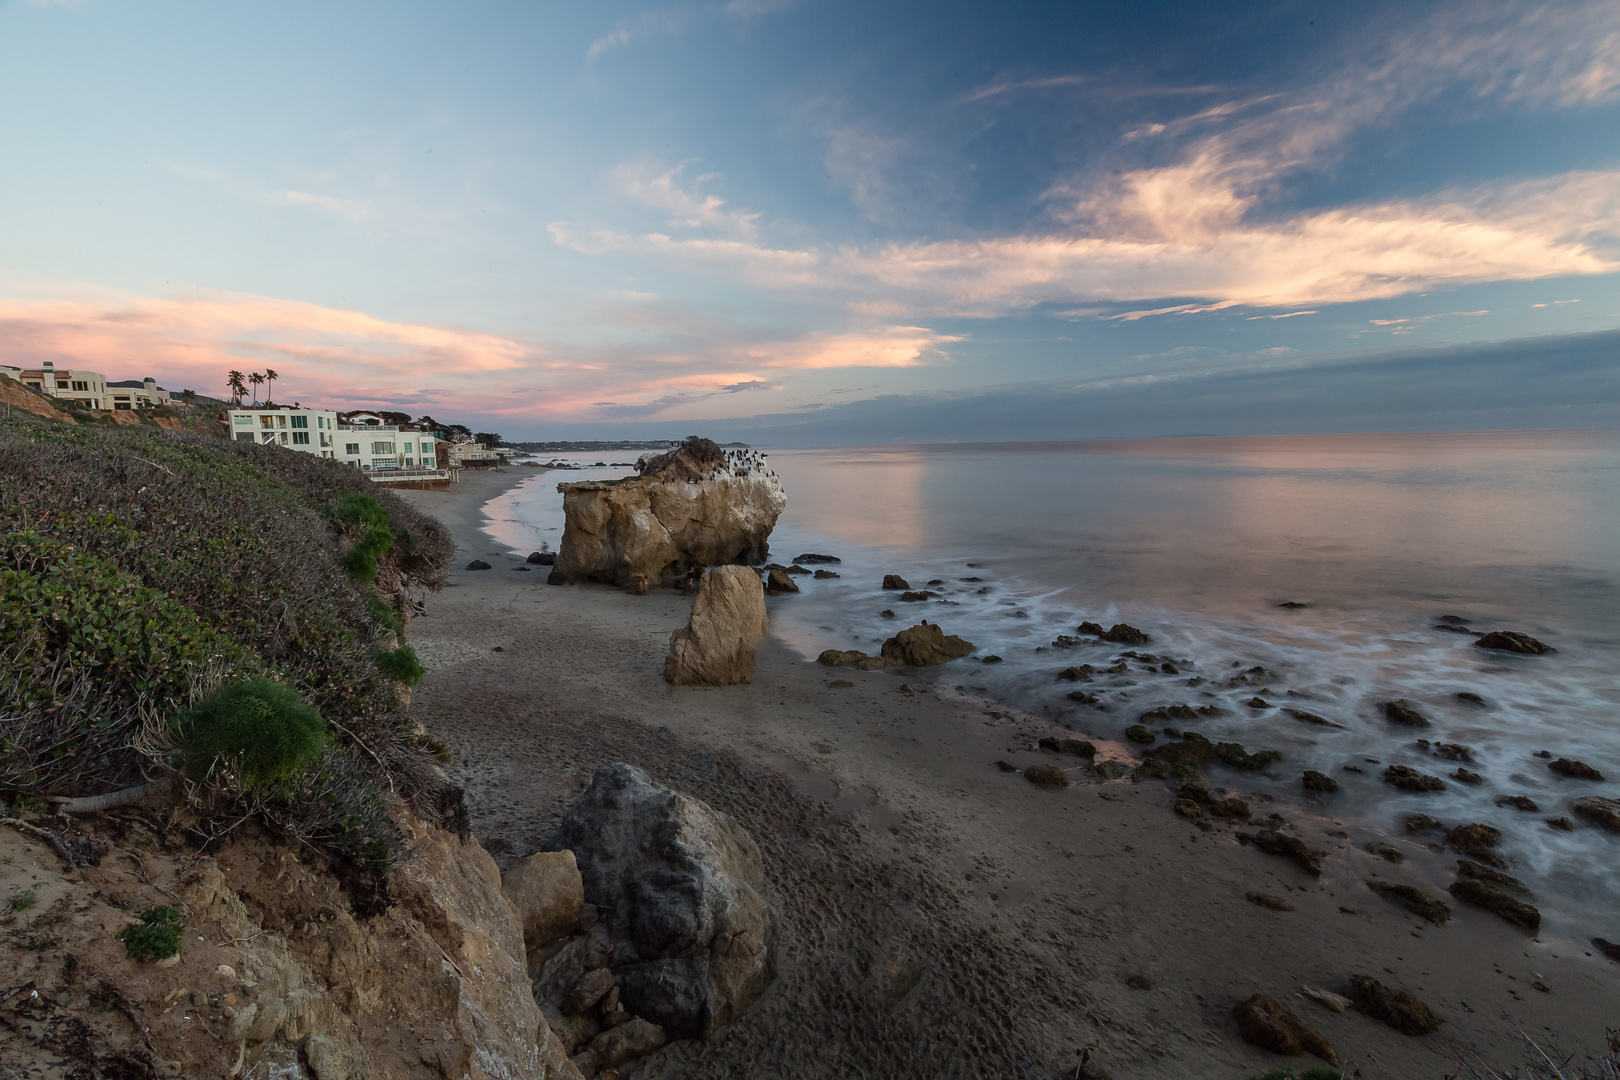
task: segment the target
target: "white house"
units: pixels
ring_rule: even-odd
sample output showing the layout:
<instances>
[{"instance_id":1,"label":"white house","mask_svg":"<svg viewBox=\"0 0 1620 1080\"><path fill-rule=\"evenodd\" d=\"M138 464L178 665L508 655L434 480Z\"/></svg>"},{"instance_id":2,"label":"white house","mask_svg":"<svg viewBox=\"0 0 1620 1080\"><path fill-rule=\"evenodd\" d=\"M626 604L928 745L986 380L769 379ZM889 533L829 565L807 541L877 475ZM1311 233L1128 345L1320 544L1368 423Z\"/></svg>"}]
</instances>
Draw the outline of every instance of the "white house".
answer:
<instances>
[{"instance_id":1,"label":"white house","mask_svg":"<svg viewBox=\"0 0 1620 1080\"><path fill-rule=\"evenodd\" d=\"M116 392L124 400L117 404L104 374L87 370L69 369L55 369L52 361L46 360L39 369L24 369L13 367L0 367L0 372L50 397L74 402L83 407L95 410L111 410L116 405L121 409L130 409L132 404L132 390L120 390ZM149 399L153 396L144 392L149 383L157 393L161 393L164 404L168 399L168 391L156 391L155 382L149 379L135 385L142 387L142 396Z\"/></svg>"},{"instance_id":2,"label":"white house","mask_svg":"<svg viewBox=\"0 0 1620 1080\"><path fill-rule=\"evenodd\" d=\"M338 457L335 446L336 412L309 408L271 408L231 409L227 415L232 438L237 441L280 446L326 458Z\"/></svg>"},{"instance_id":3,"label":"white house","mask_svg":"<svg viewBox=\"0 0 1620 1080\"><path fill-rule=\"evenodd\" d=\"M372 473L403 471L437 470L437 438L433 432L417 429L409 425L351 424L339 425L335 447L338 459Z\"/></svg>"}]
</instances>

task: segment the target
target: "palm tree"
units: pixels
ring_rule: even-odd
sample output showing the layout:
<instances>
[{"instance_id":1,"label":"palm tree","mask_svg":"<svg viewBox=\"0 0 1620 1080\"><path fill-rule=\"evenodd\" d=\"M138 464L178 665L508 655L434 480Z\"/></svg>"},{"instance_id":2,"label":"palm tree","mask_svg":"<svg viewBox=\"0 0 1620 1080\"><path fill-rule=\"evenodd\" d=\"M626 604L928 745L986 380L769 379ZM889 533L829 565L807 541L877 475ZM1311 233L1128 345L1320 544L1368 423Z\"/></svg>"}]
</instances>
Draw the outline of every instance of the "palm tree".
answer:
<instances>
[{"instance_id":1,"label":"palm tree","mask_svg":"<svg viewBox=\"0 0 1620 1080\"><path fill-rule=\"evenodd\" d=\"M188 404L193 403L197 395L195 391L189 388L181 390L181 399Z\"/></svg>"},{"instance_id":2,"label":"palm tree","mask_svg":"<svg viewBox=\"0 0 1620 1080\"><path fill-rule=\"evenodd\" d=\"M264 374L264 378L271 387L267 390L266 403L267 405L271 403L270 396L273 391L273 382L279 378L278 374L272 369L267 368Z\"/></svg>"},{"instance_id":3,"label":"palm tree","mask_svg":"<svg viewBox=\"0 0 1620 1080\"><path fill-rule=\"evenodd\" d=\"M258 395L257 388L265 383L265 377L255 371L248 376L248 380L254 387L254 404L258 405Z\"/></svg>"},{"instance_id":4,"label":"palm tree","mask_svg":"<svg viewBox=\"0 0 1620 1080\"><path fill-rule=\"evenodd\" d=\"M246 387L244 381L244 374L238 370L233 370L228 373L228 386L232 393L233 405L240 405L241 398L246 394Z\"/></svg>"}]
</instances>

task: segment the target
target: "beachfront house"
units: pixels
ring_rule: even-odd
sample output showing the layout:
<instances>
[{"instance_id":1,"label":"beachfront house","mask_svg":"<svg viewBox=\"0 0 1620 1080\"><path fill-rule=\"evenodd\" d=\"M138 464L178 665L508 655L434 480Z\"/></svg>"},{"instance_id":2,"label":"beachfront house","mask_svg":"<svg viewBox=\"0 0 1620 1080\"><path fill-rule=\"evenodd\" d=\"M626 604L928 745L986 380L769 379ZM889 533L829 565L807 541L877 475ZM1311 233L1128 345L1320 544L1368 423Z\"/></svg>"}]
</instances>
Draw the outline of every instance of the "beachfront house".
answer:
<instances>
[{"instance_id":1,"label":"beachfront house","mask_svg":"<svg viewBox=\"0 0 1620 1080\"><path fill-rule=\"evenodd\" d=\"M291 408L271 406L229 410L227 419L231 437L236 441L279 446L325 458L336 458L337 413L333 411L298 407Z\"/></svg>"},{"instance_id":2,"label":"beachfront house","mask_svg":"<svg viewBox=\"0 0 1620 1080\"><path fill-rule=\"evenodd\" d=\"M46 360L39 369L26 369L0 366L0 372L50 397L75 403L84 408L95 410L111 410L113 401L105 375L98 372L75 369L56 369L52 361Z\"/></svg>"}]
</instances>

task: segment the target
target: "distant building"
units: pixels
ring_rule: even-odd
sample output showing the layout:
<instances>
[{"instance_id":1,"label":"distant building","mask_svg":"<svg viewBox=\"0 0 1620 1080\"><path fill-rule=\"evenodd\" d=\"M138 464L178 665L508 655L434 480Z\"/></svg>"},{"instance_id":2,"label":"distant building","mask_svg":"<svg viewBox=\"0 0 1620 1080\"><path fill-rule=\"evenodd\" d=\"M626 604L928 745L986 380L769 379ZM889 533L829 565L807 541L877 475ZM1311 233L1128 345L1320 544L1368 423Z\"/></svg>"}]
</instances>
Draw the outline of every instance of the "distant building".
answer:
<instances>
[{"instance_id":1,"label":"distant building","mask_svg":"<svg viewBox=\"0 0 1620 1080\"><path fill-rule=\"evenodd\" d=\"M149 377L142 380L131 380L108 383L106 385L111 397L113 409L122 410L144 407L153 407L170 404L172 399L169 391L156 385L155 380Z\"/></svg>"},{"instance_id":2,"label":"distant building","mask_svg":"<svg viewBox=\"0 0 1620 1080\"><path fill-rule=\"evenodd\" d=\"M109 383L103 373L76 369L56 369L52 361L46 360L39 369L24 369L0 365L1 372L50 397L74 403L81 407L97 411L130 410L171 404L170 391L157 386L153 378Z\"/></svg>"},{"instance_id":3,"label":"distant building","mask_svg":"<svg viewBox=\"0 0 1620 1080\"><path fill-rule=\"evenodd\" d=\"M248 408L228 410L228 423L232 438L236 441L267 445L276 445L326 458L337 458L337 415L334 411L309 408Z\"/></svg>"}]
</instances>

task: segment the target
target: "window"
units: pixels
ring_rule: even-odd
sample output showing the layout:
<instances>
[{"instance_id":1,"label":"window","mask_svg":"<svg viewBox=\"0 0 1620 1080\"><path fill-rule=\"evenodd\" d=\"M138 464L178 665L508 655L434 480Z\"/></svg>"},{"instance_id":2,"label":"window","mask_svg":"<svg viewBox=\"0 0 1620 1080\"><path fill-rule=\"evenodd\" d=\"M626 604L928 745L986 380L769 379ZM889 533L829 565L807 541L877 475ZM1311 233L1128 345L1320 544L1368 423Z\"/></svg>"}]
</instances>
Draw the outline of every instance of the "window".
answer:
<instances>
[{"instance_id":1,"label":"window","mask_svg":"<svg viewBox=\"0 0 1620 1080\"><path fill-rule=\"evenodd\" d=\"M407 442L403 444L403 453L409 454L413 452L412 442Z\"/></svg>"},{"instance_id":2,"label":"window","mask_svg":"<svg viewBox=\"0 0 1620 1080\"><path fill-rule=\"evenodd\" d=\"M286 416L278 416L277 418L278 426L285 429L288 425Z\"/></svg>"},{"instance_id":3,"label":"window","mask_svg":"<svg viewBox=\"0 0 1620 1080\"><path fill-rule=\"evenodd\" d=\"M262 428L269 428L273 427L273 418L268 415L262 415L259 417Z\"/></svg>"},{"instance_id":4,"label":"window","mask_svg":"<svg viewBox=\"0 0 1620 1080\"><path fill-rule=\"evenodd\" d=\"M296 415L291 418L292 422L291 426L295 429L302 429L308 427L307 421L309 417L301 415Z\"/></svg>"},{"instance_id":5,"label":"window","mask_svg":"<svg viewBox=\"0 0 1620 1080\"><path fill-rule=\"evenodd\" d=\"M310 434L306 431L294 431L292 437L292 442L296 445L307 445L310 441Z\"/></svg>"},{"instance_id":6,"label":"window","mask_svg":"<svg viewBox=\"0 0 1620 1080\"><path fill-rule=\"evenodd\" d=\"M78 392L88 392L88 381L72 381L72 390Z\"/></svg>"},{"instance_id":7,"label":"window","mask_svg":"<svg viewBox=\"0 0 1620 1080\"><path fill-rule=\"evenodd\" d=\"M391 441L374 441L371 445L371 452L373 455L394 454L394 443Z\"/></svg>"},{"instance_id":8,"label":"window","mask_svg":"<svg viewBox=\"0 0 1620 1080\"><path fill-rule=\"evenodd\" d=\"M249 416L233 416L233 423L237 425L251 425L253 417Z\"/></svg>"},{"instance_id":9,"label":"window","mask_svg":"<svg viewBox=\"0 0 1620 1080\"><path fill-rule=\"evenodd\" d=\"M358 456L360 453L360 443L345 443L345 453L349 456Z\"/></svg>"},{"instance_id":10,"label":"window","mask_svg":"<svg viewBox=\"0 0 1620 1080\"><path fill-rule=\"evenodd\" d=\"M236 441L252 443L254 440L253 432L238 432L236 435Z\"/></svg>"},{"instance_id":11,"label":"window","mask_svg":"<svg viewBox=\"0 0 1620 1080\"><path fill-rule=\"evenodd\" d=\"M286 444L288 440L288 436L286 432L279 432L279 438L281 443Z\"/></svg>"}]
</instances>

